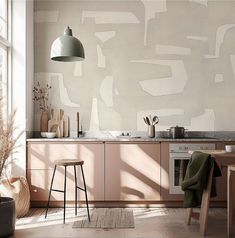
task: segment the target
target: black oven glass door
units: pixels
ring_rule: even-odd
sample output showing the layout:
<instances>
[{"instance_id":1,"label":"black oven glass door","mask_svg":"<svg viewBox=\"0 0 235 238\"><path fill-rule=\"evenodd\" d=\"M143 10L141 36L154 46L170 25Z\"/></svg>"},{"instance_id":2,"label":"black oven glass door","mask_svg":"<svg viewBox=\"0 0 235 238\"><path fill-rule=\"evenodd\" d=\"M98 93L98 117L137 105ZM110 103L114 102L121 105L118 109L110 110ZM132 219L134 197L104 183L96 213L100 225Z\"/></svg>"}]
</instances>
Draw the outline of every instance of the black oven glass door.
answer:
<instances>
[{"instance_id":1,"label":"black oven glass door","mask_svg":"<svg viewBox=\"0 0 235 238\"><path fill-rule=\"evenodd\" d=\"M185 176L187 166L189 162L189 160L187 159L175 159L174 162L174 186L181 186L183 180Z\"/></svg>"}]
</instances>

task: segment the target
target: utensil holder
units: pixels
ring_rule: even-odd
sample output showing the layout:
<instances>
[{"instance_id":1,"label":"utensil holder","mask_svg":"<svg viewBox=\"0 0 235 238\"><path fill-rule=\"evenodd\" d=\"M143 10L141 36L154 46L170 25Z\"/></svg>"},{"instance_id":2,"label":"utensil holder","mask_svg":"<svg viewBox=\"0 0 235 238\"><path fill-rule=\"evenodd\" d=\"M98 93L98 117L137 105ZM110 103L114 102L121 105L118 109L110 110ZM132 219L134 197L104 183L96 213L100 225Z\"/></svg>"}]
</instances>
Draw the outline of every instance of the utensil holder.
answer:
<instances>
[{"instance_id":1,"label":"utensil holder","mask_svg":"<svg viewBox=\"0 0 235 238\"><path fill-rule=\"evenodd\" d=\"M155 137L155 126L153 125L149 125L148 128L148 137L153 138Z\"/></svg>"}]
</instances>

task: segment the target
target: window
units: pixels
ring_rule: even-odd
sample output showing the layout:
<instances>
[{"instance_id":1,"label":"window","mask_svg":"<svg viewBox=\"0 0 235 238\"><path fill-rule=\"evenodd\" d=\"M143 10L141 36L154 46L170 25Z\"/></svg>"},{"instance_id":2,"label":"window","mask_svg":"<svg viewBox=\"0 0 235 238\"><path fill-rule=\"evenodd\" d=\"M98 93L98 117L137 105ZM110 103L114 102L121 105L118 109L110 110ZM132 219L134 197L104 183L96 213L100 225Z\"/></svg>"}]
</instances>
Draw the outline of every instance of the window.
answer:
<instances>
[{"instance_id":1,"label":"window","mask_svg":"<svg viewBox=\"0 0 235 238\"><path fill-rule=\"evenodd\" d=\"M10 21L9 22L10 16L10 0L0 0L0 97L4 97L7 101L8 95L8 90L9 92L8 85L10 72L9 68L10 62L9 64L10 56L10 25L9 27Z\"/></svg>"},{"instance_id":2,"label":"window","mask_svg":"<svg viewBox=\"0 0 235 238\"><path fill-rule=\"evenodd\" d=\"M7 49L5 49L0 46L0 97L5 97L6 99L7 95L7 68L8 64L7 59Z\"/></svg>"},{"instance_id":3,"label":"window","mask_svg":"<svg viewBox=\"0 0 235 238\"><path fill-rule=\"evenodd\" d=\"M8 31L7 33L8 15L8 0L0 0L0 34L2 37L7 39L8 38L7 35Z\"/></svg>"}]
</instances>

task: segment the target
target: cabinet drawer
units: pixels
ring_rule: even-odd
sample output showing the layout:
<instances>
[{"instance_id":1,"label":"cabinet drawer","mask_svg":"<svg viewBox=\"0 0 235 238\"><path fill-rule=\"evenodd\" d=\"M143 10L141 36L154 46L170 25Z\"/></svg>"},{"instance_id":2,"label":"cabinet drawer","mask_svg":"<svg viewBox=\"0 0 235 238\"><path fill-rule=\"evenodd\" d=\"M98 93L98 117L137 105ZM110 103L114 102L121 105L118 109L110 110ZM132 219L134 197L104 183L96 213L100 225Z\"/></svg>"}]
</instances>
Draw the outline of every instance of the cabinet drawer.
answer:
<instances>
[{"instance_id":1,"label":"cabinet drawer","mask_svg":"<svg viewBox=\"0 0 235 238\"><path fill-rule=\"evenodd\" d=\"M75 159L84 160L85 164L88 163L95 163L96 158L104 160L100 157L103 156L103 143L82 143L84 144L76 143L67 143L46 142L42 143L28 143L28 160L27 169L53 169L54 166L53 161L60 159Z\"/></svg>"},{"instance_id":2,"label":"cabinet drawer","mask_svg":"<svg viewBox=\"0 0 235 238\"><path fill-rule=\"evenodd\" d=\"M49 189L54 166L53 161L57 159L72 159L77 158L84 161L83 167L88 193L88 198L90 201L95 200L104 200L104 143L55 143L45 142L43 143L28 143L28 153L27 176L30 184L31 196L31 201L46 201L48 197ZM68 167L67 178L68 185L67 194L68 200L74 200L74 167ZM56 176L54 180L54 188L59 189L63 189L64 179L64 166L58 166ZM83 187L83 182L82 180L80 166L77 166L78 186ZM52 199L58 201L63 200L63 194L61 193L53 192ZM79 200L84 200L84 192L79 190Z\"/></svg>"}]
</instances>

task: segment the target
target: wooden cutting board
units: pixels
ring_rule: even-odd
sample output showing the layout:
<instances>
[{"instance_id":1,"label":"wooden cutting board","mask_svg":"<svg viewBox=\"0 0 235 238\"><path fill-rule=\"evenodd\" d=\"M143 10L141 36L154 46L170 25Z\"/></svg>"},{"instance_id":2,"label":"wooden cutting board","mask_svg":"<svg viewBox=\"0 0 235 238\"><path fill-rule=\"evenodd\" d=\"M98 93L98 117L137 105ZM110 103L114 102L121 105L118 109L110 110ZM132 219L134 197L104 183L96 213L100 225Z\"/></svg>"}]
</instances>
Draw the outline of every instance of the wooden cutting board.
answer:
<instances>
[{"instance_id":1,"label":"wooden cutting board","mask_svg":"<svg viewBox=\"0 0 235 238\"><path fill-rule=\"evenodd\" d=\"M69 135L69 117L68 116L64 114L63 117L63 135L64 137L68 137Z\"/></svg>"},{"instance_id":2,"label":"wooden cutting board","mask_svg":"<svg viewBox=\"0 0 235 238\"><path fill-rule=\"evenodd\" d=\"M48 130L49 132L52 131L56 132L56 137L62 137L63 135L63 122L62 118L64 114L64 111L61 109L52 109L51 112L51 116L52 116L50 120L48 122Z\"/></svg>"}]
</instances>

